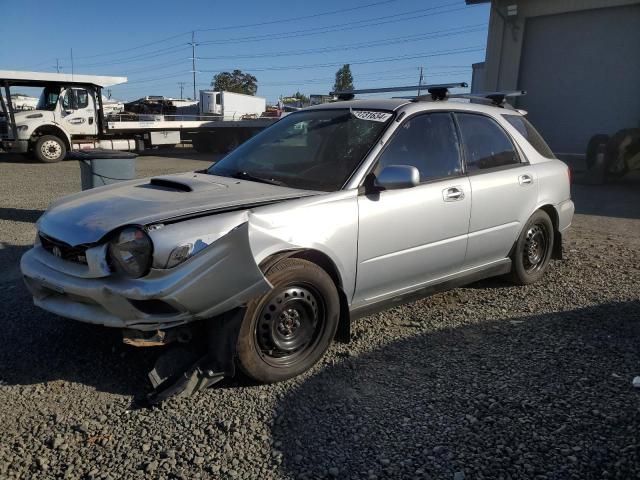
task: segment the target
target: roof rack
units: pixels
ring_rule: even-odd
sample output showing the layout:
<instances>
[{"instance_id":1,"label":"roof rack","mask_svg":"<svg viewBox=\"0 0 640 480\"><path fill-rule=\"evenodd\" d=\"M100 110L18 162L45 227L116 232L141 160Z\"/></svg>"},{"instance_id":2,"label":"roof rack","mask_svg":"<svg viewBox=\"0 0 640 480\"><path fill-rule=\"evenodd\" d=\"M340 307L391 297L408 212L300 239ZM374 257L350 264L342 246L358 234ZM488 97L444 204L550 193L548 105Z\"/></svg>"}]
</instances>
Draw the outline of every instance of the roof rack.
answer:
<instances>
[{"instance_id":1,"label":"roof rack","mask_svg":"<svg viewBox=\"0 0 640 480\"><path fill-rule=\"evenodd\" d=\"M409 91L418 91L425 90L429 92L429 96L418 96L410 98L417 100L423 100L429 98L435 100L441 100L447 98L449 89L454 88L465 88L469 86L465 81L459 83L437 84L396 87L389 87L365 89L361 89L338 91L330 92L330 95L337 96L339 100L352 100L356 94L383 93ZM409 98L409 97L401 97L404 98Z\"/></svg>"},{"instance_id":2,"label":"roof rack","mask_svg":"<svg viewBox=\"0 0 640 480\"><path fill-rule=\"evenodd\" d=\"M455 94L450 96L453 98L463 98L483 101L499 107L508 108L511 106L506 101L507 98L526 95L526 90L513 90L511 91L502 91L480 92L465 94Z\"/></svg>"}]
</instances>

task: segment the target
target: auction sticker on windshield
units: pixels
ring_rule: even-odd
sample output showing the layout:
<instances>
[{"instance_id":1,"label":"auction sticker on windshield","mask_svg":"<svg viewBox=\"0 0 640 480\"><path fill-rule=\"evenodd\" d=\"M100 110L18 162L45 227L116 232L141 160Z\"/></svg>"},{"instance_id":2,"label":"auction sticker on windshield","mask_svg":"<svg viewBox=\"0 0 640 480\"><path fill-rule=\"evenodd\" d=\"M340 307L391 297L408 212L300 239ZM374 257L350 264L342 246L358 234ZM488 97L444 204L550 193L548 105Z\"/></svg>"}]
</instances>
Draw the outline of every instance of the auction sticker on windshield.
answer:
<instances>
[{"instance_id":1,"label":"auction sticker on windshield","mask_svg":"<svg viewBox=\"0 0 640 480\"><path fill-rule=\"evenodd\" d=\"M380 122L386 122L392 115L392 113L385 112L373 111L356 110L352 112L355 117L362 120L366 120Z\"/></svg>"}]
</instances>

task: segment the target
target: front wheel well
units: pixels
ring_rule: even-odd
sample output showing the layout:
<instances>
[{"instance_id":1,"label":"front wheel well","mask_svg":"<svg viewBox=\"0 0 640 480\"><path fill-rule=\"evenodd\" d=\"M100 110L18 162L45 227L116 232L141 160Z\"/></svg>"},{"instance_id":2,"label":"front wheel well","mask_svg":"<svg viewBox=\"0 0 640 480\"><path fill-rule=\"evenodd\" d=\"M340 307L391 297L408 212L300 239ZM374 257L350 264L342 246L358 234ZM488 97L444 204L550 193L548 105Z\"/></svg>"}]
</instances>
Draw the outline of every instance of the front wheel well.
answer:
<instances>
[{"instance_id":1,"label":"front wheel well","mask_svg":"<svg viewBox=\"0 0 640 480\"><path fill-rule=\"evenodd\" d=\"M260 266L263 272L265 272L282 259L289 258L297 258L306 260L315 264L321 268L329 275L337 289L340 300L340 316L338 328L335 339L343 343L348 343L350 339L350 329L351 323L350 312L347 298L343 288L342 280L339 271L331 258L324 253L320 251L312 249L298 249L281 252L271 255L261 262Z\"/></svg>"},{"instance_id":2,"label":"front wheel well","mask_svg":"<svg viewBox=\"0 0 640 480\"><path fill-rule=\"evenodd\" d=\"M31 136L30 142L36 143L38 137L45 135L52 135L58 138L64 142L67 151L71 151L71 146L69 140L63 130L53 125L46 125L36 128L36 129Z\"/></svg>"}]
</instances>

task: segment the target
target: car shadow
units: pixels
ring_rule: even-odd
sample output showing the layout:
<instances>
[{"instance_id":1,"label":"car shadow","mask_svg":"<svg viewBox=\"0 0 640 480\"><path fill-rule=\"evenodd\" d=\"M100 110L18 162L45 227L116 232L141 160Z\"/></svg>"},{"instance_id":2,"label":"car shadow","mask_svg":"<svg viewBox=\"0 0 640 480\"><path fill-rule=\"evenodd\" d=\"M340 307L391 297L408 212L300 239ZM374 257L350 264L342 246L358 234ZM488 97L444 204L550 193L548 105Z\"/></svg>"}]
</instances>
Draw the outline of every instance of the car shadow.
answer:
<instances>
[{"instance_id":1,"label":"car shadow","mask_svg":"<svg viewBox=\"0 0 640 480\"><path fill-rule=\"evenodd\" d=\"M38 209L25 209L4 207L0 207L0 220L16 221L23 222L35 223L38 219L44 212L44 210Z\"/></svg>"},{"instance_id":2,"label":"car shadow","mask_svg":"<svg viewBox=\"0 0 640 480\"><path fill-rule=\"evenodd\" d=\"M136 348L123 344L121 333L117 330L87 324L59 317L34 306L31 295L23 283L19 269L19 257L30 247L6 246L0 249L0 265L4 271L0 275L0 353L0 382L9 385L26 385L43 384L57 380L66 380L91 386L100 391L132 396L147 393L151 389L147 376L160 352L157 348Z\"/></svg>"},{"instance_id":3,"label":"car shadow","mask_svg":"<svg viewBox=\"0 0 640 480\"><path fill-rule=\"evenodd\" d=\"M488 321L406 338L361 356L346 359L315 374L281 399L273 419L274 456L282 452L282 467L287 478L554 478L601 478L604 470L613 478L631 478L636 467L620 454L636 445L640 426L639 393L631 387L631 378L640 373L640 300L512 319Z\"/></svg>"}]
</instances>

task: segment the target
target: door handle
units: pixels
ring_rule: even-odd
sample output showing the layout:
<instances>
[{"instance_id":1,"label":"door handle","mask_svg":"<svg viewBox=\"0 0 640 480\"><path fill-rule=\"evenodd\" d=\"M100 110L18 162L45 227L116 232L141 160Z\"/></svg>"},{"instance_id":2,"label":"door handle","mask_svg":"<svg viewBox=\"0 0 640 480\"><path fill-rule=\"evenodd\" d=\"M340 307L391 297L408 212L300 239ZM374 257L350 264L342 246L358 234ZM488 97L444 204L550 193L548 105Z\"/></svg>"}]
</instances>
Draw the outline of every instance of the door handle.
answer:
<instances>
[{"instance_id":1,"label":"door handle","mask_svg":"<svg viewBox=\"0 0 640 480\"><path fill-rule=\"evenodd\" d=\"M521 186L529 185L533 183L533 178L531 175L527 174L523 174L518 177L518 181Z\"/></svg>"},{"instance_id":2,"label":"door handle","mask_svg":"<svg viewBox=\"0 0 640 480\"><path fill-rule=\"evenodd\" d=\"M461 200L464 198L464 194L463 190L459 187L450 187L443 190L443 200L446 202Z\"/></svg>"}]
</instances>

